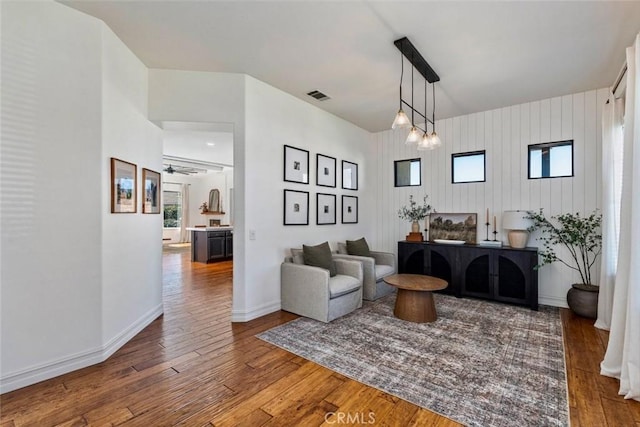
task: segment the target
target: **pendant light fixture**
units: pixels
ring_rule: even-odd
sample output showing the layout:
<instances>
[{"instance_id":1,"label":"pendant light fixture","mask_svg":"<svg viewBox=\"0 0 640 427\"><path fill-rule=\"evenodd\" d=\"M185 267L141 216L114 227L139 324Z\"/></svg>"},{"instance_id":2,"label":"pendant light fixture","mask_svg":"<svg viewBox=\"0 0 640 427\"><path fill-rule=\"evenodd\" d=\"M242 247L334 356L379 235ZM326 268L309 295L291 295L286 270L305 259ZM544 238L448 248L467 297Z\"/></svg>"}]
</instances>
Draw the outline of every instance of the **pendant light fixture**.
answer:
<instances>
[{"instance_id":1,"label":"pendant light fixture","mask_svg":"<svg viewBox=\"0 0 640 427\"><path fill-rule=\"evenodd\" d=\"M401 74L399 92L399 100L400 98L399 106L399 110L393 122L391 129L401 128L405 128L410 127L411 123L408 117L402 108L402 87L403 75L404 55L401 54Z\"/></svg>"},{"instance_id":2,"label":"pendant light fixture","mask_svg":"<svg viewBox=\"0 0 640 427\"><path fill-rule=\"evenodd\" d=\"M410 126L410 131L405 143L408 145L416 145L419 150L429 150L441 145L440 139L435 132L435 87L433 93L433 107L432 118L427 118L427 82L432 84L440 80L439 76L433 70L407 38L404 37L393 42L401 53L401 70L399 110L392 125L392 129L405 128ZM425 98L424 115L414 107L414 70L418 70L425 80ZM402 94L402 84L404 68L404 57L406 57L412 65L412 82L411 86L412 94L410 104L403 99ZM424 130L415 124L415 115L416 113L424 119ZM411 110L411 121L403 109L403 104ZM430 121L433 127L433 132L428 135L427 128Z\"/></svg>"},{"instance_id":3,"label":"pendant light fixture","mask_svg":"<svg viewBox=\"0 0 640 427\"><path fill-rule=\"evenodd\" d=\"M433 148L437 148L441 146L442 144L441 140L440 139L435 130L435 85L432 84L433 102L432 115L433 113L432 120L433 131L430 137Z\"/></svg>"}]
</instances>

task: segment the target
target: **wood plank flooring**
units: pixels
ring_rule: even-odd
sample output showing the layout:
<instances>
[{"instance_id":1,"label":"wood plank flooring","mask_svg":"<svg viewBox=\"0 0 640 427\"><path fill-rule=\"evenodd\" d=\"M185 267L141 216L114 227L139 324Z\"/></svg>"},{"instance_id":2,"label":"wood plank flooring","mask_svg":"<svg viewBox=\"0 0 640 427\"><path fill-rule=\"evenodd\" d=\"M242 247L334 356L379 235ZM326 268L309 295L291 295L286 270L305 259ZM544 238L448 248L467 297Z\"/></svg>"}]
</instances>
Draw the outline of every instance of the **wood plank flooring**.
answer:
<instances>
[{"instance_id":1,"label":"wood plank flooring","mask_svg":"<svg viewBox=\"0 0 640 427\"><path fill-rule=\"evenodd\" d=\"M165 314L140 333L105 362L0 396L0 427L19 426L81 426L85 425L158 426L172 425L191 426L301 426L348 424L392 426L458 426L458 423L380 391L361 384L255 338L255 334L297 317L287 312L277 312L247 323L235 324L230 323L232 267L230 262L208 265L190 263L188 249L170 250L163 253ZM591 321L575 317L569 311L563 311L571 422L573 426L625 426L640 427L640 402L623 400L617 393L618 381L598 375L608 335L594 328Z\"/></svg>"}]
</instances>

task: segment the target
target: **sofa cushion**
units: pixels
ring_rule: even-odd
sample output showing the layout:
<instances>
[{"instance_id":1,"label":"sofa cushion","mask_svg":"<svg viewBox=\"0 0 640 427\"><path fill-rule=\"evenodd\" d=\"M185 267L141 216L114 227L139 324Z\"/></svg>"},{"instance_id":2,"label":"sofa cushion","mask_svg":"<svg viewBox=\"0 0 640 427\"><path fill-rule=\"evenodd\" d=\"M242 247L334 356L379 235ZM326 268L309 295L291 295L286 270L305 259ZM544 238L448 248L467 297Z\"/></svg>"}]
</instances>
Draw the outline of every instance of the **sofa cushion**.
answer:
<instances>
[{"instance_id":1,"label":"sofa cushion","mask_svg":"<svg viewBox=\"0 0 640 427\"><path fill-rule=\"evenodd\" d=\"M335 277L337 273L335 265L334 266L331 250L327 241L319 245L311 246L303 245L304 263L307 265L314 266L329 270L330 274L330 277Z\"/></svg>"},{"instance_id":2,"label":"sofa cushion","mask_svg":"<svg viewBox=\"0 0 640 427\"><path fill-rule=\"evenodd\" d=\"M377 281L383 278L392 274L394 274L394 269L392 266L386 265L380 265L376 264L374 268L375 268L375 272L376 280Z\"/></svg>"},{"instance_id":3,"label":"sofa cushion","mask_svg":"<svg viewBox=\"0 0 640 427\"><path fill-rule=\"evenodd\" d=\"M294 264L298 264L303 265L304 263L304 257L303 250L298 248L292 248L291 250L292 256L292 260Z\"/></svg>"},{"instance_id":4,"label":"sofa cushion","mask_svg":"<svg viewBox=\"0 0 640 427\"><path fill-rule=\"evenodd\" d=\"M347 249L346 243L342 242L338 242L337 244L338 248L337 253L340 254L348 254Z\"/></svg>"},{"instance_id":5,"label":"sofa cushion","mask_svg":"<svg viewBox=\"0 0 640 427\"><path fill-rule=\"evenodd\" d=\"M371 257L370 249L364 237L354 241L347 240L346 243L347 251L349 255L363 256L367 257Z\"/></svg>"},{"instance_id":6,"label":"sofa cushion","mask_svg":"<svg viewBox=\"0 0 640 427\"><path fill-rule=\"evenodd\" d=\"M360 288L361 284L359 280L351 276L345 275L337 275L329 279L330 300L352 292L356 291Z\"/></svg>"}]
</instances>

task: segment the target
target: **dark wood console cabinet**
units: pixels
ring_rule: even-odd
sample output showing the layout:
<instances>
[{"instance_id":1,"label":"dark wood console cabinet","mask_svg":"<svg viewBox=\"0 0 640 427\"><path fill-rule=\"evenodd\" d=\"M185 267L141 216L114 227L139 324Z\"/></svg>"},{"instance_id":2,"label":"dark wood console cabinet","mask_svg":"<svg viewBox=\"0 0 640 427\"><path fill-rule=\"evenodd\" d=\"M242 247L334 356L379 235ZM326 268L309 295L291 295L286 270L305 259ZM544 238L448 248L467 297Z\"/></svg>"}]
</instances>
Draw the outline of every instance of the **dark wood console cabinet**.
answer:
<instances>
[{"instance_id":1,"label":"dark wood console cabinet","mask_svg":"<svg viewBox=\"0 0 640 427\"><path fill-rule=\"evenodd\" d=\"M398 246L398 273L424 274L444 279L449 283L449 287L441 292L461 297L468 296L528 306L534 310L538 310L538 281L537 272L534 268L538 262L538 253L536 248L517 249L509 247L492 248L475 245L454 245L425 242L417 242L399 241Z\"/></svg>"},{"instance_id":2,"label":"dark wood console cabinet","mask_svg":"<svg viewBox=\"0 0 640 427\"><path fill-rule=\"evenodd\" d=\"M210 263L224 260L232 258L233 252L233 230L209 231L204 230L202 231L192 231L192 261L197 262Z\"/></svg>"}]
</instances>

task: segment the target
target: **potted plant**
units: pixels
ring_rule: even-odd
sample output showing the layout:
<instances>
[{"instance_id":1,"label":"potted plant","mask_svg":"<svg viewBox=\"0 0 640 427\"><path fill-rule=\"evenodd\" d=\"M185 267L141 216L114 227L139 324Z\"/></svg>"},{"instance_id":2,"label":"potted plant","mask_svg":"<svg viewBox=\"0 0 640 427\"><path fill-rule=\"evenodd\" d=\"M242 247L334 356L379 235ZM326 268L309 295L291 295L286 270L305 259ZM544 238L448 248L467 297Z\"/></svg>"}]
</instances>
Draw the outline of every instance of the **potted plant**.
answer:
<instances>
[{"instance_id":1,"label":"potted plant","mask_svg":"<svg viewBox=\"0 0 640 427\"><path fill-rule=\"evenodd\" d=\"M431 210L431 206L427 202L428 195L424 196L422 205L418 205L418 203L414 200L412 195L410 195L409 200L409 206L405 206L401 208L398 212L399 218L406 220L412 221L412 227L411 231L414 233L420 233L420 226L418 221L425 219L429 214Z\"/></svg>"},{"instance_id":2,"label":"potted plant","mask_svg":"<svg viewBox=\"0 0 640 427\"><path fill-rule=\"evenodd\" d=\"M529 216L533 221L533 226L528 231L540 230L542 234L539 239L542 243L544 248L540 252L541 262L536 268L555 262L559 262L578 272L582 283L573 284L567 295L567 301L570 309L575 313L584 317L597 318L598 285L592 282L591 269L601 251L602 236L600 231L602 216L595 211L587 216L582 216L578 213L568 213L546 218L542 209L537 213L529 212ZM556 251L559 246L565 246L570 256L567 260L560 258Z\"/></svg>"}]
</instances>

